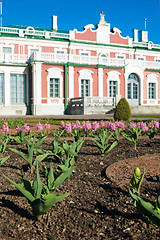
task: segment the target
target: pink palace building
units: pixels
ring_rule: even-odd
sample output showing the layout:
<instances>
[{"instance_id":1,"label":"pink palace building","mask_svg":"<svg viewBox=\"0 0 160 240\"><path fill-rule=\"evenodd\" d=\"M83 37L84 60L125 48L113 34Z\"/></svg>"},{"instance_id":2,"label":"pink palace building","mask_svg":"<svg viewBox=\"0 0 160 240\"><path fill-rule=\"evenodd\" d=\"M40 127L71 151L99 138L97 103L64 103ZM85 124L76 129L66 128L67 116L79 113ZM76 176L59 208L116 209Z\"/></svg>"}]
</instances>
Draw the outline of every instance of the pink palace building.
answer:
<instances>
[{"instance_id":1,"label":"pink palace building","mask_svg":"<svg viewBox=\"0 0 160 240\"><path fill-rule=\"evenodd\" d=\"M146 30L140 31L133 29L133 37L125 37L121 36L121 31L115 27L111 30L110 23L106 23L105 16L102 11L98 25L90 24L86 25L83 31L72 30L68 31L62 31L57 29L57 16L52 16L52 29L44 29L31 27L13 26L0 27L0 111L1 115L24 115L28 114L37 115L61 115L66 113L70 114L74 112L74 105L79 101L79 108L82 107L84 114L99 113L105 113L113 109L118 101L123 97L127 99L131 107L132 113L160 113L160 45L148 40L148 33Z\"/></svg>"}]
</instances>

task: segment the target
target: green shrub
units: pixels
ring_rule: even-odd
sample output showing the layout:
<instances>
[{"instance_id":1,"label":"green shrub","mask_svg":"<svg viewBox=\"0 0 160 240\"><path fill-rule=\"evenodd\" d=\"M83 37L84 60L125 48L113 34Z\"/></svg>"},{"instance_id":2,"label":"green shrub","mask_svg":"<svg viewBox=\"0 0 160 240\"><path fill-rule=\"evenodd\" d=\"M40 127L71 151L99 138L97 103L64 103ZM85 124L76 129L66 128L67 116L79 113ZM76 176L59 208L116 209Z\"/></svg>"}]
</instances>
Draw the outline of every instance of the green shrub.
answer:
<instances>
[{"instance_id":1,"label":"green shrub","mask_svg":"<svg viewBox=\"0 0 160 240\"><path fill-rule=\"evenodd\" d=\"M125 98L121 98L116 107L114 115L114 120L122 120L126 121L130 119L131 115L131 110L129 105L126 99Z\"/></svg>"}]
</instances>

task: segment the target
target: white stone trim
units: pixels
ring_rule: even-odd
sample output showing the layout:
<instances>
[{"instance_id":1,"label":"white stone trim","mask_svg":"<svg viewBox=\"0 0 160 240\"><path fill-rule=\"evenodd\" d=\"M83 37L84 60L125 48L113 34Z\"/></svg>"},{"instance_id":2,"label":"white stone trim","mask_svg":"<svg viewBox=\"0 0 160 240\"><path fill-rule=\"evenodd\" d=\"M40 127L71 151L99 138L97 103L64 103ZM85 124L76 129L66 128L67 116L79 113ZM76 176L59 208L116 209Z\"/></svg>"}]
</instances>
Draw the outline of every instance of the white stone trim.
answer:
<instances>
[{"instance_id":1,"label":"white stone trim","mask_svg":"<svg viewBox=\"0 0 160 240\"><path fill-rule=\"evenodd\" d=\"M68 70L69 78L69 98L74 98L74 67L73 66L69 66Z\"/></svg>"},{"instance_id":2,"label":"white stone trim","mask_svg":"<svg viewBox=\"0 0 160 240\"><path fill-rule=\"evenodd\" d=\"M79 97L81 97L81 80L83 79L90 80L90 97L94 96L93 95L93 76L92 78L93 71L87 69L83 69L78 71L80 74L80 75L78 79L79 85Z\"/></svg>"},{"instance_id":3,"label":"white stone trim","mask_svg":"<svg viewBox=\"0 0 160 240\"><path fill-rule=\"evenodd\" d=\"M54 67L56 68L52 67L54 68L50 68L46 71L48 72L47 79L47 92L48 100L48 104L51 104L50 89L50 78L56 78L60 79L60 97L58 98L62 104L62 86L63 78L62 74L64 71L62 69L58 68Z\"/></svg>"},{"instance_id":4,"label":"white stone trim","mask_svg":"<svg viewBox=\"0 0 160 240\"><path fill-rule=\"evenodd\" d=\"M117 94L119 97L120 93L120 80L119 76L122 74L116 71L110 71L108 72L107 73L108 76L107 81L107 95L109 98L109 81L117 81L118 85L117 83Z\"/></svg>"},{"instance_id":5,"label":"white stone trim","mask_svg":"<svg viewBox=\"0 0 160 240\"><path fill-rule=\"evenodd\" d=\"M34 45L29 45L28 48L28 56L30 56L32 54L30 53L32 49L38 50L38 53L42 53L41 52L42 47L32 46Z\"/></svg>"},{"instance_id":6,"label":"white stone trim","mask_svg":"<svg viewBox=\"0 0 160 240\"><path fill-rule=\"evenodd\" d=\"M103 68L98 68L98 95L99 97L103 97Z\"/></svg>"},{"instance_id":7,"label":"white stone trim","mask_svg":"<svg viewBox=\"0 0 160 240\"><path fill-rule=\"evenodd\" d=\"M0 105L1 110L1 114L8 115L14 115L19 114L15 112L17 111L20 111L22 115L26 115L27 111L27 106L29 106L29 94L30 88L29 90L28 68L24 67L4 66L0 66L0 73L3 73L4 75L4 89L3 104ZM17 74L17 75L21 74L25 74L26 78L26 104L22 103L23 104L16 103L18 104L11 104L10 97L10 74Z\"/></svg>"},{"instance_id":8,"label":"white stone trim","mask_svg":"<svg viewBox=\"0 0 160 240\"><path fill-rule=\"evenodd\" d=\"M158 104L158 79L157 79L159 76L153 73L151 73L147 75L147 105L149 105L151 104L149 103L154 101L154 104ZM155 83L156 85L156 94L155 92L156 96L155 99L149 99L149 90L148 92L149 88L149 83Z\"/></svg>"},{"instance_id":9,"label":"white stone trim","mask_svg":"<svg viewBox=\"0 0 160 240\"><path fill-rule=\"evenodd\" d=\"M140 82L139 83L140 90L139 103L141 105L143 105L143 87L144 73L145 67L144 69L143 65L138 62L136 63L130 63L125 66L125 75L124 73L125 81L125 97L128 101L127 94L127 90L128 76L132 73L136 74L138 77Z\"/></svg>"}]
</instances>

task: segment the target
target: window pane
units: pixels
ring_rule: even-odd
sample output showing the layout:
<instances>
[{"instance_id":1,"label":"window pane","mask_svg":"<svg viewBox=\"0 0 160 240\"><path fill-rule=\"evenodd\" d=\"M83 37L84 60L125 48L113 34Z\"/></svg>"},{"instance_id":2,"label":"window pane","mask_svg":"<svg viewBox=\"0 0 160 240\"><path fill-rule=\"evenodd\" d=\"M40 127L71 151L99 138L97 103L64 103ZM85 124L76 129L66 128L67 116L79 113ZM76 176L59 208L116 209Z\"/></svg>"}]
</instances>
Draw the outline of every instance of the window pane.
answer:
<instances>
[{"instance_id":1,"label":"window pane","mask_svg":"<svg viewBox=\"0 0 160 240\"><path fill-rule=\"evenodd\" d=\"M12 48L8 47L3 47L3 53L12 53Z\"/></svg>"},{"instance_id":2,"label":"window pane","mask_svg":"<svg viewBox=\"0 0 160 240\"><path fill-rule=\"evenodd\" d=\"M156 84L154 83L149 83L148 90L149 92L148 97L149 95L149 99L155 99L156 97Z\"/></svg>"},{"instance_id":3,"label":"window pane","mask_svg":"<svg viewBox=\"0 0 160 240\"><path fill-rule=\"evenodd\" d=\"M60 79L55 79L51 78L50 81L50 97L60 97Z\"/></svg>"},{"instance_id":4,"label":"window pane","mask_svg":"<svg viewBox=\"0 0 160 240\"><path fill-rule=\"evenodd\" d=\"M128 91L128 99L131 99L131 83L128 83L127 89L128 89L127 93Z\"/></svg>"},{"instance_id":5,"label":"window pane","mask_svg":"<svg viewBox=\"0 0 160 240\"><path fill-rule=\"evenodd\" d=\"M109 81L109 97L116 97L117 93L117 81Z\"/></svg>"},{"instance_id":6,"label":"window pane","mask_svg":"<svg viewBox=\"0 0 160 240\"><path fill-rule=\"evenodd\" d=\"M11 103L25 103L25 94L26 84L25 75L21 74L17 75L15 74L11 74L10 78L11 94Z\"/></svg>"},{"instance_id":7,"label":"window pane","mask_svg":"<svg viewBox=\"0 0 160 240\"><path fill-rule=\"evenodd\" d=\"M133 83L133 99L137 99L137 84Z\"/></svg>"},{"instance_id":8,"label":"window pane","mask_svg":"<svg viewBox=\"0 0 160 240\"><path fill-rule=\"evenodd\" d=\"M81 95L82 97L86 97L90 96L90 80L88 80L82 79L81 82Z\"/></svg>"}]
</instances>

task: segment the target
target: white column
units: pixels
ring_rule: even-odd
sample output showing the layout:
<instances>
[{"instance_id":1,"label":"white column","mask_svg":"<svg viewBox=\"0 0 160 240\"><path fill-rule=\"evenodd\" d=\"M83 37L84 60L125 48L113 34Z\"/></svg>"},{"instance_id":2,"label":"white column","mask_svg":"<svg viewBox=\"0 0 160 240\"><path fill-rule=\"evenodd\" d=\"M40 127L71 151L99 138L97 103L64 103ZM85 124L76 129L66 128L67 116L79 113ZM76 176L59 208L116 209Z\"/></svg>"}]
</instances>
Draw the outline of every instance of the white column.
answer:
<instances>
[{"instance_id":1,"label":"white column","mask_svg":"<svg viewBox=\"0 0 160 240\"><path fill-rule=\"evenodd\" d=\"M74 67L73 66L69 66L69 98L74 98Z\"/></svg>"},{"instance_id":2,"label":"white column","mask_svg":"<svg viewBox=\"0 0 160 240\"><path fill-rule=\"evenodd\" d=\"M98 95L99 97L103 97L103 68L98 68Z\"/></svg>"},{"instance_id":3,"label":"white column","mask_svg":"<svg viewBox=\"0 0 160 240\"><path fill-rule=\"evenodd\" d=\"M5 71L4 74L4 101L5 105L4 103L5 106L10 106L10 72L9 71Z\"/></svg>"},{"instance_id":4,"label":"white column","mask_svg":"<svg viewBox=\"0 0 160 240\"><path fill-rule=\"evenodd\" d=\"M41 105L41 64L43 63L39 62L33 62L32 65L32 78L33 94L33 115L37 115L37 111L36 110L38 105Z\"/></svg>"}]
</instances>

